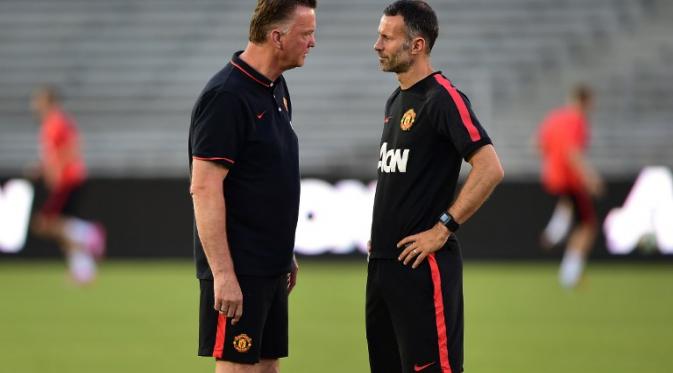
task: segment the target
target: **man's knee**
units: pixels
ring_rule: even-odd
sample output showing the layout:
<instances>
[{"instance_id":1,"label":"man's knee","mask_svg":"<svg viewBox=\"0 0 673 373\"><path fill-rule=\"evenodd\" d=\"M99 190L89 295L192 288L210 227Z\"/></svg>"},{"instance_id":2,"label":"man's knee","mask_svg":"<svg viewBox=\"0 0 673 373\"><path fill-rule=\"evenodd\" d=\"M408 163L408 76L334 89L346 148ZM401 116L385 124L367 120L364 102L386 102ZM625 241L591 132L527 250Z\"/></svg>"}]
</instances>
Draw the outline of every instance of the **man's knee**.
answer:
<instances>
[{"instance_id":1,"label":"man's knee","mask_svg":"<svg viewBox=\"0 0 673 373\"><path fill-rule=\"evenodd\" d=\"M280 373L280 367L278 359L263 359L258 363L253 365L249 364L241 364L225 361L216 361L216 373Z\"/></svg>"},{"instance_id":2,"label":"man's knee","mask_svg":"<svg viewBox=\"0 0 673 373\"><path fill-rule=\"evenodd\" d=\"M277 359L262 359L260 363L260 369L261 367L260 373L280 373L280 367L279 360Z\"/></svg>"},{"instance_id":3,"label":"man's knee","mask_svg":"<svg viewBox=\"0 0 673 373\"><path fill-rule=\"evenodd\" d=\"M33 233L37 235L42 236L47 234L48 224L48 220L43 214L37 214L32 217L30 227Z\"/></svg>"},{"instance_id":4,"label":"man's knee","mask_svg":"<svg viewBox=\"0 0 673 373\"><path fill-rule=\"evenodd\" d=\"M579 226L586 234L590 234L595 235L598 231L598 224L596 220L594 219L586 219L586 220L580 223Z\"/></svg>"},{"instance_id":5,"label":"man's knee","mask_svg":"<svg viewBox=\"0 0 673 373\"><path fill-rule=\"evenodd\" d=\"M215 373L256 373L255 365L247 364L240 364L227 361L220 361L216 361L216 366Z\"/></svg>"}]
</instances>

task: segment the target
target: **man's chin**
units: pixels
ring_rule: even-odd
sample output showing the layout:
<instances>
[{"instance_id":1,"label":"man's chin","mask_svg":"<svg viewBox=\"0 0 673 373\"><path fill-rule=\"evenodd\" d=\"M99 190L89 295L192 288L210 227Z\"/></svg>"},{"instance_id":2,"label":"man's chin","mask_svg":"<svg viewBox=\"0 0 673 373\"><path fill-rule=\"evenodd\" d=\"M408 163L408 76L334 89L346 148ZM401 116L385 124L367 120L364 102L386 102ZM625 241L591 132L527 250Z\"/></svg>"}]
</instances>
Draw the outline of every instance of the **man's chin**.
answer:
<instances>
[{"instance_id":1,"label":"man's chin","mask_svg":"<svg viewBox=\"0 0 673 373\"><path fill-rule=\"evenodd\" d=\"M302 67L304 64L304 62L302 60L301 62L297 62L286 65L283 69L283 71L286 71L291 70L298 67Z\"/></svg>"},{"instance_id":2,"label":"man's chin","mask_svg":"<svg viewBox=\"0 0 673 373\"><path fill-rule=\"evenodd\" d=\"M295 68L304 66L305 62L305 56L300 58L293 64L292 64L291 68Z\"/></svg>"}]
</instances>

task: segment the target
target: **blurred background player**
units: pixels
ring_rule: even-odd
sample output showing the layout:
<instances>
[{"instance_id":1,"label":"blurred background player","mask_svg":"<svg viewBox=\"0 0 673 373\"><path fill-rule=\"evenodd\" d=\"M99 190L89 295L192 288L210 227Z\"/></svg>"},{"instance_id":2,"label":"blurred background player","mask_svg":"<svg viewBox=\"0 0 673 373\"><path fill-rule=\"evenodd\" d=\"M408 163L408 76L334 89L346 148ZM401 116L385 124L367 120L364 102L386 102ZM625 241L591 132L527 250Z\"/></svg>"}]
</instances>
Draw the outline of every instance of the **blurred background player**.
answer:
<instances>
[{"instance_id":1,"label":"blurred background player","mask_svg":"<svg viewBox=\"0 0 673 373\"><path fill-rule=\"evenodd\" d=\"M32 230L36 235L56 242L66 256L70 274L76 283L83 284L91 282L96 276L96 260L103 256L105 248L105 231L101 224L87 221L76 217L77 204L86 178L86 171L80 148L80 136L75 123L63 110L56 90L52 87L45 86L37 89L32 96L31 107L38 117L41 123L39 138L40 148L40 163L33 171L35 177L41 179L49 194L43 206L33 217Z\"/></svg>"},{"instance_id":2,"label":"blurred background player","mask_svg":"<svg viewBox=\"0 0 673 373\"><path fill-rule=\"evenodd\" d=\"M572 90L569 105L552 110L541 123L538 134L539 148L542 159L542 183L546 191L559 199L554 212L541 237L541 245L547 249L560 243L570 231L569 237L559 272L559 280L562 286L568 288L575 287L581 278L587 257L592 248L597 232L596 214L592 198L602 194L604 188L602 179L588 160L586 156L590 137L588 115L593 105L593 94L590 88L583 84L579 84Z\"/></svg>"}]
</instances>

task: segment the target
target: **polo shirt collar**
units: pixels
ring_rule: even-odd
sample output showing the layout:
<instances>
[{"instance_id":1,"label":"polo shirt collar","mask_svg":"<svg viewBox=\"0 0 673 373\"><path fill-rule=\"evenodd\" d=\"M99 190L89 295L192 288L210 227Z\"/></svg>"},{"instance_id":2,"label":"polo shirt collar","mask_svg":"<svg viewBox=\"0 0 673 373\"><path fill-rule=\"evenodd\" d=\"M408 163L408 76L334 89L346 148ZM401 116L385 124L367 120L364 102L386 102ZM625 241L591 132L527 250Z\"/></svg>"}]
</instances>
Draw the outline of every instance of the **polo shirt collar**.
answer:
<instances>
[{"instance_id":1,"label":"polo shirt collar","mask_svg":"<svg viewBox=\"0 0 673 373\"><path fill-rule=\"evenodd\" d=\"M431 73L431 74L420 80L410 87L400 91L405 92L420 90L424 90L428 88L431 84L436 84L435 80L435 76L437 75L441 75L443 71L435 71Z\"/></svg>"},{"instance_id":2,"label":"polo shirt collar","mask_svg":"<svg viewBox=\"0 0 673 373\"><path fill-rule=\"evenodd\" d=\"M260 73L253 68L241 59L240 54L244 51L238 51L232 56L231 63L233 66L253 81L267 88L272 88L277 84Z\"/></svg>"}]
</instances>

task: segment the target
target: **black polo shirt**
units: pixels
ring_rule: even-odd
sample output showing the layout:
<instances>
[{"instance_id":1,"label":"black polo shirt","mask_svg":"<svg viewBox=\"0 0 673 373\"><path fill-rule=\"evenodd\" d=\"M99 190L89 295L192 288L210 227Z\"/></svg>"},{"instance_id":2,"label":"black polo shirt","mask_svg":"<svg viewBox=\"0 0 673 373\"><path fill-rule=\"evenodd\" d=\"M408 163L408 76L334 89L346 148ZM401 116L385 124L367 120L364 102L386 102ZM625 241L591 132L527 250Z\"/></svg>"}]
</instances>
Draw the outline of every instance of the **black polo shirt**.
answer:
<instances>
[{"instance_id":1,"label":"black polo shirt","mask_svg":"<svg viewBox=\"0 0 673 373\"><path fill-rule=\"evenodd\" d=\"M446 210L454 198L462 162L467 159L479 148L492 142L472 111L469 100L448 81L440 72L435 72L406 90L396 89L387 101L379 155L377 185L374 206L371 240L372 258L397 258L401 250L396 248L396 244L404 237L430 229L437 221L442 211Z\"/></svg>"},{"instance_id":2,"label":"black polo shirt","mask_svg":"<svg viewBox=\"0 0 673 373\"><path fill-rule=\"evenodd\" d=\"M298 158L298 140L291 124L291 101L283 76L272 82L239 58L240 52L236 52L229 63L209 81L194 106L189 133L189 161L191 170L192 159L213 161L230 169L224 183L224 195L226 206L227 235L236 274L267 276L290 272L299 206L300 180ZM212 273L208 264L195 225L194 230L194 251L198 279L212 279Z\"/></svg>"}]
</instances>

